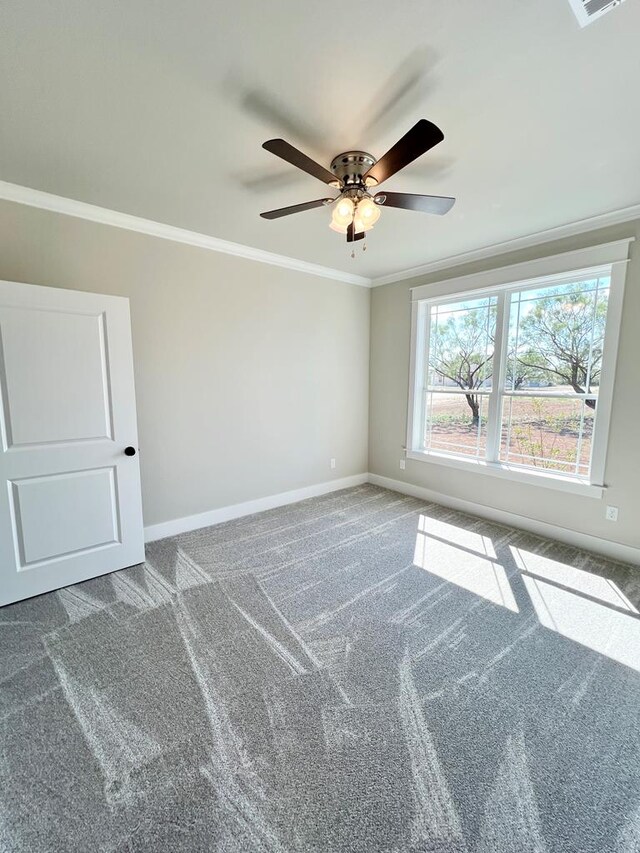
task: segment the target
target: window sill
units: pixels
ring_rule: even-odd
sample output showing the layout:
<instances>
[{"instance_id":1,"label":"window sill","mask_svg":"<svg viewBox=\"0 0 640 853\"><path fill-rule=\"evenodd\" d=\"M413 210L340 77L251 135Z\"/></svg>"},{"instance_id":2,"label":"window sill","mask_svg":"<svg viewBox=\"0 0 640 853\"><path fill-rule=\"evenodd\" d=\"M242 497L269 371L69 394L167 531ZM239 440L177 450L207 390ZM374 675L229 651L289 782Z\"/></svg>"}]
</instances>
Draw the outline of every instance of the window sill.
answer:
<instances>
[{"instance_id":1,"label":"window sill","mask_svg":"<svg viewBox=\"0 0 640 853\"><path fill-rule=\"evenodd\" d=\"M543 473L525 469L521 467L486 461L466 459L462 457L431 451L406 450L406 457L413 460L438 464L463 470L477 472L508 480L562 491L598 499L603 497L607 487L600 485L594 485L583 479L565 476L561 474L550 472Z\"/></svg>"}]
</instances>

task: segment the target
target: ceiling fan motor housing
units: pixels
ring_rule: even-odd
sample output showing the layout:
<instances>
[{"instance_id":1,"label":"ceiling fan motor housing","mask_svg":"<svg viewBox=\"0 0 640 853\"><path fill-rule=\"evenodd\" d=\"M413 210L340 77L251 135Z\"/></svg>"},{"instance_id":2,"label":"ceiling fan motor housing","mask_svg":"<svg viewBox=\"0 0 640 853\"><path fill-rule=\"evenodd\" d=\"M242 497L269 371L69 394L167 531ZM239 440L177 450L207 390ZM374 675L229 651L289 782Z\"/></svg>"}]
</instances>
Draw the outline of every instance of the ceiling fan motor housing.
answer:
<instances>
[{"instance_id":1,"label":"ceiling fan motor housing","mask_svg":"<svg viewBox=\"0 0 640 853\"><path fill-rule=\"evenodd\" d=\"M342 183L345 188L360 189L366 189L364 181L364 176L371 167L376 164L377 160L371 154L361 151L349 151L338 155L331 161L331 170Z\"/></svg>"}]
</instances>

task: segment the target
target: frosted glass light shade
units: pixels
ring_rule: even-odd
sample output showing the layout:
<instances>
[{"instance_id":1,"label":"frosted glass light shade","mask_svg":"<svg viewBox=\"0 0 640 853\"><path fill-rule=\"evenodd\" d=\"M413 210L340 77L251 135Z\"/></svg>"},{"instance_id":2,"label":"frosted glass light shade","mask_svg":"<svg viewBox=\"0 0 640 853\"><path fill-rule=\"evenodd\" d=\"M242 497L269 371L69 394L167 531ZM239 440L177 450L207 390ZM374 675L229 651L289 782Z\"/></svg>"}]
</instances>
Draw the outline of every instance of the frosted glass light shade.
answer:
<instances>
[{"instance_id":1,"label":"frosted glass light shade","mask_svg":"<svg viewBox=\"0 0 640 853\"><path fill-rule=\"evenodd\" d=\"M378 220L380 216L380 209L371 198L364 198L358 203L356 215L360 217L366 229L368 227L372 227Z\"/></svg>"},{"instance_id":2,"label":"frosted glass light shade","mask_svg":"<svg viewBox=\"0 0 640 853\"><path fill-rule=\"evenodd\" d=\"M341 198L335 205L333 210L332 221L336 226L345 227L349 225L353 219L355 206L352 200L348 198Z\"/></svg>"}]
</instances>

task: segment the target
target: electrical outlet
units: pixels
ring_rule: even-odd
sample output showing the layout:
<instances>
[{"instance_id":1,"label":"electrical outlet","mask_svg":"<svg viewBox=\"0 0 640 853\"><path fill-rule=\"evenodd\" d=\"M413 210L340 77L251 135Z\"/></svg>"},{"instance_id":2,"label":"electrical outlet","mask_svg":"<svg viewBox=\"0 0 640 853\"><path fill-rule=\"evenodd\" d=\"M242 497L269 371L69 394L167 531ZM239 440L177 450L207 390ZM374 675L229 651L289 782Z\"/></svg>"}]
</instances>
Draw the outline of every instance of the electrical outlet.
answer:
<instances>
[{"instance_id":1,"label":"electrical outlet","mask_svg":"<svg viewBox=\"0 0 640 853\"><path fill-rule=\"evenodd\" d=\"M407 460L401 459L399 464L401 470L405 470L406 468L406 461Z\"/></svg>"},{"instance_id":2,"label":"electrical outlet","mask_svg":"<svg viewBox=\"0 0 640 853\"><path fill-rule=\"evenodd\" d=\"M335 469L336 467L336 460L335 458L331 458L330 461L330 467L331 469Z\"/></svg>"},{"instance_id":3,"label":"electrical outlet","mask_svg":"<svg viewBox=\"0 0 640 853\"><path fill-rule=\"evenodd\" d=\"M607 520L614 522L618 521L618 507L612 506L607 506L605 516Z\"/></svg>"}]
</instances>

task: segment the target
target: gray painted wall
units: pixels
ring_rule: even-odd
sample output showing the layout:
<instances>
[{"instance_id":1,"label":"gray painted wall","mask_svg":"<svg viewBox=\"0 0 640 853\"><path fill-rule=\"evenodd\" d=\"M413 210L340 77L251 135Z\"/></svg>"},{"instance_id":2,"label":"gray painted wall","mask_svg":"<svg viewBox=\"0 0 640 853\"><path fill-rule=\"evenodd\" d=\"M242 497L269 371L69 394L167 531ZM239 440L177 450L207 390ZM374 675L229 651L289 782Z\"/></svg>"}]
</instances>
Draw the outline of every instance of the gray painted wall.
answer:
<instances>
[{"instance_id":1,"label":"gray painted wall","mask_svg":"<svg viewBox=\"0 0 640 853\"><path fill-rule=\"evenodd\" d=\"M608 489L602 500L578 496L541 487L509 482L479 473L457 470L432 463L407 459L405 471L399 469L406 432L410 342L410 288L450 278L631 236L640 241L640 221L621 226L601 230L433 274L376 288L372 292L371 338L369 468L370 472L434 490L448 496L474 501L487 506L636 547L640 545L640 313L640 244L632 243L626 283L625 298L605 478ZM607 522L604 517L606 504L617 505L620 511L618 523Z\"/></svg>"},{"instance_id":2,"label":"gray painted wall","mask_svg":"<svg viewBox=\"0 0 640 853\"><path fill-rule=\"evenodd\" d=\"M607 495L602 501L411 460L400 470L406 423L410 329L409 287L629 236L640 238L640 221L370 290L0 201L0 275L2 279L129 296L131 304L140 437L145 524L153 524L369 470L374 473L553 524L638 547L640 543L640 396L637 391L640 356L640 245L632 243L606 469ZM619 521L614 524L603 519L606 502L620 507ZM337 470L329 470L329 458L337 458ZM369 454L367 463L367 422L369 426Z\"/></svg>"},{"instance_id":3,"label":"gray painted wall","mask_svg":"<svg viewBox=\"0 0 640 853\"><path fill-rule=\"evenodd\" d=\"M152 524L367 471L367 449L370 292L363 288L10 203L0 201L0 279L120 295L130 298L138 411L145 525ZM337 469L330 471L329 458L336 457Z\"/></svg>"}]
</instances>

